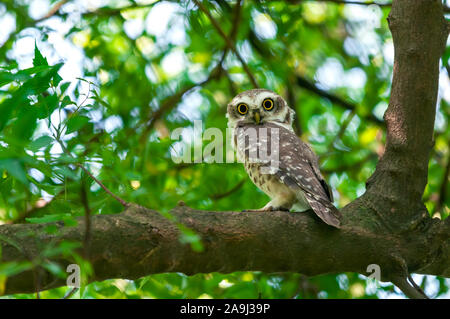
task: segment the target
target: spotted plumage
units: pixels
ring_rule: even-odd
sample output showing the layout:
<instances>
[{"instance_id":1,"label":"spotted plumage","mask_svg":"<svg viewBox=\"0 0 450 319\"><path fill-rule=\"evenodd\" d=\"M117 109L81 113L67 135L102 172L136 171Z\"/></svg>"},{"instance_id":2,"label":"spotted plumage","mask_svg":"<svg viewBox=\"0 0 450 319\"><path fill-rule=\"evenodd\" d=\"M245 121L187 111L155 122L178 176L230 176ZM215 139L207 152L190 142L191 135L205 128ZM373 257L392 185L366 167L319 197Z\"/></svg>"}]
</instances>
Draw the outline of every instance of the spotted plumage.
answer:
<instances>
[{"instance_id":1,"label":"spotted plumage","mask_svg":"<svg viewBox=\"0 0 450 319\"><path fill-rule=\"evenodd\" d=\"M227 115L229 127L233 129L233 144L237 153L238 160L242 161L247 172L253 183L272 199L264 208L255 211L288 210L303 211L311 209L326 223L335 227L340 227L340 213L332 203L333 199L331 190L320 172L317 157L310 147L296 136L292 128L294 112L281 97L272 91L261 89L257 89L244 92L238 95L228 104Z\"/></svg>"}]
</instances>

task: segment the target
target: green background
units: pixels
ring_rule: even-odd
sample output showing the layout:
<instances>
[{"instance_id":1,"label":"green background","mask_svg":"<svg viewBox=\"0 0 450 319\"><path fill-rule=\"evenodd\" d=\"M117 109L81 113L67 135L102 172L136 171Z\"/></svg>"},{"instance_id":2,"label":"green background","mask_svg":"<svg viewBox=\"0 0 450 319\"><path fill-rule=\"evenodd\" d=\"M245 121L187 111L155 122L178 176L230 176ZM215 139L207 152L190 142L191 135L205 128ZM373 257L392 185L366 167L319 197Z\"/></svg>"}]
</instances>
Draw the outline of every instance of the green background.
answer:
<instances>
[{"instance_id":1,"label":"green background","mask_svg":"<svg viewBox=\"0 0 450 319\"><path fill-rule=\"evenodd\" d=\"M240 163L175 163L171 158L179 155L182 147L192 147L194 120L201 120L203 129L217 128L226 133L226 105L234 95L253 86L243 64L205 14L191 1L63 1L59 10L51 12L58 1L6 1L0 3L0 130L0 223L40 223L61 220L70 228L85 211L83 203L87 203L92 214L112 214L121 212L122 206L107 194L74 163L82 163L114 193L126 200L166 213L181 200L193 208L218 211L257 208L266 204L268 198L251 183ZM334 191L336 207L343 207L365 191L365 181L373 172L385 140L384 112L388 106L393 64L393 44L386 20L390 6L349 5L312 1L292 4L282 1L245 1L238 11L235 1L203 1L203 5L231 41L257 83L282 95L297 114L295 128L298 135L310 144L319 156L322 170ZM366 277L352 273L323 275L309 278L299 274L266 274L259 272L238 272L230 274L200 274L190 277L179 273L152 275L135 281L115 279L85 285L72 298L397 298L404 296L393 285L369 282ZM450 85L448 71L449 47L442 60L434 146L430 160L428 181L423 200L432 216L446 218L450 212L450 191L447 167L450 160ZM450 280L433 276L413 276L430 297L449 297ZM30 264L0 263L0 292L9 276L31 268ZM182 229L181 241L198 251L202 249L201 238L188 229ZM73 242L43 251L45 257L60 252L75 255ZM40 293L40 298L61 298L70 288L63 287ZM39 264L59 276L66 276L65 270L44 258ZM170 134L177 128L184 128L181 142L171 139ZM88 264L81 261L84 283L92 272ZM36 294L19 294L5 298L35 298ZM49 226L46 231L51 233L56 230Z\"/></svg>"}]
</instances>

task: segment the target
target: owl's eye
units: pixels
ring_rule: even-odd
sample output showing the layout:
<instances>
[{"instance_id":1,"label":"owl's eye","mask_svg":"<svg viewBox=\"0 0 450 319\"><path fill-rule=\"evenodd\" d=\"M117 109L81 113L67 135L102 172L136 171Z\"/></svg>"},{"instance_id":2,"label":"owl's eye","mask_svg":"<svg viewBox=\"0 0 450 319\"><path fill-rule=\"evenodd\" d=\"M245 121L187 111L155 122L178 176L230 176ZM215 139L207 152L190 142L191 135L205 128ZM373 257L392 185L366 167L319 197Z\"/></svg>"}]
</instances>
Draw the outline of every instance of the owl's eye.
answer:
<instances>
[{"instance_id":1,"label":"owl's eye","mask_svg":"<svg viewBox=\"0 0 450 319\"><path fill-rule=\"evenodd\" d=\"M246 105L247 104L241 103L237 105L237 110L239 114L244 115L248 112L248 106Z\"/></svg>"},{"instance_id":2,"label":"owl's eye","mask_svg":"<svg viewBox=\"0 0 450 319\"><path fill-rule=\"evenodd\" d=\"M263 106L265 110L269 111L273 109L274 105L274 103L272 99L268 98L267 98L263 100L262 106Z\"/></svg>"}]
</instances>

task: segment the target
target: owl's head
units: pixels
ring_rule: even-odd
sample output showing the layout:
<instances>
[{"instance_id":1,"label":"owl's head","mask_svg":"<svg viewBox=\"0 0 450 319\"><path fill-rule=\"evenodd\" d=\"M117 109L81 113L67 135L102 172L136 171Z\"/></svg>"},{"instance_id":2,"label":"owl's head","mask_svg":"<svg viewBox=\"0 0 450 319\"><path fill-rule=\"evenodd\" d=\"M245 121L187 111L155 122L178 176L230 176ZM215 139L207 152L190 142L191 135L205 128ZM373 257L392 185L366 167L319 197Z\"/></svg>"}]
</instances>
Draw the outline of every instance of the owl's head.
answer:
<instances>
[{"instance_id":1,"label":"owl's head","mask_svg":"<svg viewBox=\"0 0 450 319\"><path fill-rule=\"evenodd\" d=\"M254 124L275 123L283 126L288 129L292 130L292 123L295 112L290 108L282 97L272 91L264 89L253 89L241 93L234 97L227 107L228 127L233 128L239 125Z\"/></svg>"}]
</instances>

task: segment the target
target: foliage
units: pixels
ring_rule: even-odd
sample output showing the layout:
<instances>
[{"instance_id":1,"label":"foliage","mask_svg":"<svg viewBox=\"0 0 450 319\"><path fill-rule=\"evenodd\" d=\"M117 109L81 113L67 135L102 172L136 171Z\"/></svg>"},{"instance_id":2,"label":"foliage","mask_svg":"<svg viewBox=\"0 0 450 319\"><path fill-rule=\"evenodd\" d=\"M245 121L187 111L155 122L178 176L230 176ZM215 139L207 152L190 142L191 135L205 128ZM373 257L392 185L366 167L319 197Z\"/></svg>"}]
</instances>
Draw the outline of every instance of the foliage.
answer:
<instances>
[{"instance_id":1,"label":"foliage","mask_svg":"<svg viewBox=\"0 0 450 319\"><path fill-rule=\"evenodd\" d=\"M264 206L268 198L248 180L241 165L213 163L175 163L171 158L194 137L194 120L202 120L203 128L216 127L225 133L226 123L225 116L226 104L238 92L253 87L245 67L203 11L193 1L104 1L103 7L92 7L81 1L52 1L41 8L27 0L19 1L5 0L0 5L0 24L11 27L0 40L0 223L42 223L61 220L69 228L88 210L93 214L118 214L123 207L87 175L81 165L94 175L112 192L128 202L134 202L166 213L182 199L190 207L212 210L239 210ZM320 157L323 170L334 191L337 206L342 207L364 192L366 179L373 173L378 157L383 151L385 129L381 119L389 101L393 59L392 39L386 22L389 7L346 5L305 1L300 4L289 4L283 1L246 1L239 7L236 1L201 2L232 42L259 85L282 94L297 113L296 129L303 139L311 144ZM88 284L74 297L95 298L369 298L396 296L393 286L383 284L378 290L362 276L353 273L324 275L310 278L297 274L266 274L258 272L241 272L229 274L200 274L190 277L178 273L153 275L134 281L115 279ZM446 187L450 160L450 99L447 69L449 52L443 58L440 94L435 127L435 144L429 167L429 177L424 199L431 215L446 218L450 212L450 187ZM443 278L421 277L422 285L435 296L445 296L450 285ZM33 266L4 263L0 265L0 291L8 276ZM195 250L202 250L201 240L196 234L180 225L183 235L180 239ZM73 251L79 244L65 243L59 247L48 247L48 257L58 249L82 259ZM40 293L42 298L61 298L69 289L65 287ZM64 270L46 262L44 256L38 263L56 274L63 275ZM178 127L184 127L182 143L170 138L170 133ZM336 103L319 92L326 92L346 102ZM11 298L32 298L36 296L20 294ZM55 228L47 227L47 233L55 233ZM315 89L307 86L302 80L308 81Z\"/></svg>"}]
</instances>

